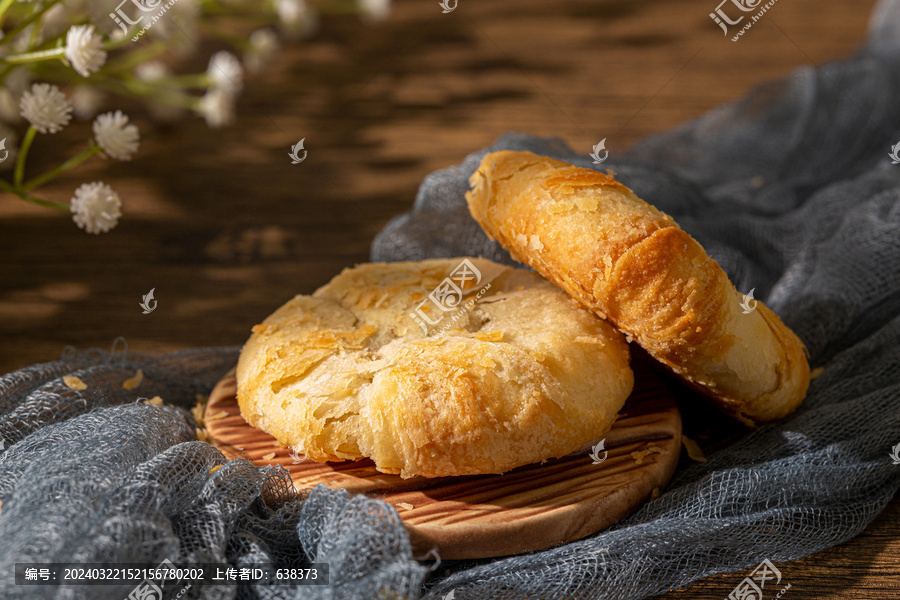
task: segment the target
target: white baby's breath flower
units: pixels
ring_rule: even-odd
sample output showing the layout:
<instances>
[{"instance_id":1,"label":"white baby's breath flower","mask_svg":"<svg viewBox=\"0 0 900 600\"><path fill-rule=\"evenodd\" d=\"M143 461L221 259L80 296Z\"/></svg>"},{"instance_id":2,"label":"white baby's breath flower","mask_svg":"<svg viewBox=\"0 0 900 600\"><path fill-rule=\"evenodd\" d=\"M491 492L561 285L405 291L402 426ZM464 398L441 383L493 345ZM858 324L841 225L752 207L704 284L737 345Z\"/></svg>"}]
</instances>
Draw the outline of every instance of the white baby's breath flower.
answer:
<instances>
[{"instance_id":1,"label":"white baby's breath flower","mask_svg":"<svg viewBox=\"0 0 900 600\"><path fill-rule=\"evenodd\" d=\"M275 32L270 29L260 29L251 33L249 40L250 45L244 56L244 64L249 72L254 73L261 71L266 64L277 51L279 47L279 42L278 37Z\"/></svg>"},{"instance_id":2,"label":"white baby's breath flower","mask_svg":"<svg viewBox=\"0 0 900 600\"><path fill-rule=\"evenodd\" d=\"M134 73L138 79L146 83L154 83L163 79L169 75L169 71L165 64L160 61L148 61L136 67Z\"/></svg>"},{"instance_id":3,"label":"white baby's breath flower","mask_svg":"<svg viewBox=\"0 0 900 600\"><path fill-rule=\"evenodd\" d=\"M42 133L56 133L70 122L72 107L71 103L56 86L45 83L37 83L32 85L31 90L23 93L19 103L22 116L29 121L36 130Z\"/></svg>"},{"instance_id":4,"label":"white baby's breath flower","mask_svg":"<svg viewBox=\"0 0 900 600\"><path fill-rule=\"evenodd\" d=\"M70 209L73 215L73 221L88 233L95 234L108 232L116 226L121 215L121 201L117 193L109 186L102 182L85 183L77 188L70 202Z\"/></svg>"},{"instance_id":5,"label":"white baby's breath flower","mask_svg":"<svg viewBox=\"0 0 900 600\"><path fill-rule=\"evenodd\" d=\"M88 120L95 116L105 100L105 94L100 90L94 87L87 85L79 85L73 89L71 97L76 117L81 120Z\"/></svg>"},{"instance_id":6,"label":"white baby's breath flower","mask_svg":"<svg viewBox=\"0 0 900 600\"><path fill-rule=\"evenodd\" d=\"M105 154L115 159L125 161L131 160L132 156L136 153L139 147L140 136L138 128L134 125L128 123L129 118L118 110L114 113L110 112L98 116L93 125L93 130L96 141Z\"/></svg>"},{"instance_id":7,"label":"white baby's breath flower","mask_svg":"<svg viewBox=\"0 0 900 600\"><path fill-rule=\"evenodd\" d=\"M84 77L89 77L91 73L98 71L106 63L107 53L102 48L102 37L94 33L95 29L94 25L75 25L70 28L66 36L66 42L65 55L75 71Z\"/></svg>"},{"instance_id":8,"label":"white baby's breath flower","mask_svg":"<svg viewBox=\"0 0 900 600\"><path fill-rule=\"evenodd\" d=\"M297 38L309 35L315 30L318 22L316 14L309 10L304 0L275 0L275 7L279 22L279 27L284 34L291 38Z\"/></svg>"},{"instance_id":9,"label":"white baby's breath flower","mask_svg":"<svg viewBox=\"0 0 900 600\"><path fill-rule=\"evenodd\" d=\"M234 96L241 90L243 81L243 69L239 61L232 53L225 51L220 51L211 57L208 65L207 74L212 83L212 87L223 91Z\"/></svg>"},{"instance_id":10,"label":"white baby's breath flower","mask_svg":"<svg viewBox=\"0 0 900 600\"><path fill-rule=\"evenodd\" d=\"M234 95L226 92L219 88L210 88L200 101L200 112L204 117L207 123L211 127L217 128L231 123L234 119Z\"/></svg>"},{"instance_id":11,"label":"white baby's breath flower","mask_svg":"<svg viewBox=\"0 0 900 600\"><path fill-rule=\"evenodd\" d=\"M385 20L389 17L391 8L390 0L359 0L360 9L364 18L369 21L374 22L380 22Z\"/></svg>"}]
</instances>

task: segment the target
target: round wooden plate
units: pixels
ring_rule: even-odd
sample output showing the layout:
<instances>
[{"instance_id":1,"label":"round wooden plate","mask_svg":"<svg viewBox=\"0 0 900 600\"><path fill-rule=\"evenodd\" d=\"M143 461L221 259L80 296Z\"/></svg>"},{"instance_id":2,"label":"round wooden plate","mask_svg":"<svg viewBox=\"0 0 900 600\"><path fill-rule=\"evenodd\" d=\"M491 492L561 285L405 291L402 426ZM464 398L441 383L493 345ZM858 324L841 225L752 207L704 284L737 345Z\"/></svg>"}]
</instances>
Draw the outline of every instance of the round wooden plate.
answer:
<instances>
[{"instance_id":1,"label":"round wooden plate","mask_svg":"<svg viewBox=\"0 0 900 600\"><path fill-rule=\"evenodd\" d=\"M292 453L271 436L248 425L241 416L236 399L236 383L233 372L225 376L212 391L203 416L211 440L229 459L243 457L258 465L281 465L289 471L297 490L308 490L320 484L332 489L343 488L394 504L409 533L415 554L423 554L435 547L442 559L486 558L533 551L586 537L621 520L661 490L669 482L679 460L681 445L681 416L667 388L650 369L635 360L635 388L605 439L605 452L598 453L603 462L595 463L588 451L523 467L501 475L406 479L377 472L371 460L320 464Z\"/></svg>"}]
</instances>

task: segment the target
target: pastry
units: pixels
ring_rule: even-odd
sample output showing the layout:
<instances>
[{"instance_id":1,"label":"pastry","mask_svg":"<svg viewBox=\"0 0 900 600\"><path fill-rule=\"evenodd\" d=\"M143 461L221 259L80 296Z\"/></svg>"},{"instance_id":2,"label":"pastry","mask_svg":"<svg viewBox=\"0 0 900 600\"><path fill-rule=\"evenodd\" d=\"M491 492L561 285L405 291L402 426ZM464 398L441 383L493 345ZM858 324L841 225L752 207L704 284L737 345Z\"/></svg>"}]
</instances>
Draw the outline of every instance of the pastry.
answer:
<instances>
[{"instance_id":1,"label":"pastry","mask_svg":"<svg viewBox=\"0 0 900 600\"><path fill-rule=\"evenodd\" d=\"M486 155L470 181L473 189L466 195L470 212L486 233L509 250L513 257L538 271L596 314L612 322L652 356L716 402L724 410L747 423L771 422L792 412L803 400L810 382L805 346L762 301L746 315L740 294L717 263L707 255L699 243L679 228L673 219L645 202L611 176L526 152L501 151Z\"/></svg>"},{"instance_id":2,"label":"pastry","mask_svg":"<svg viewBox=\"0 0 900 600\"><path fill-rule=\"evenodd\" d=\"M344 271L310 296L296 296L257 326L242 350L236 373L240 409L244 420L302 454L318 462L371 459L379 471L411 478L500 473L548 458L560 457L589 446L607 432L633 387L627 344L620 333L538 275L472 257L416 262L363 264Z\"/></svg>"}]
</instances>

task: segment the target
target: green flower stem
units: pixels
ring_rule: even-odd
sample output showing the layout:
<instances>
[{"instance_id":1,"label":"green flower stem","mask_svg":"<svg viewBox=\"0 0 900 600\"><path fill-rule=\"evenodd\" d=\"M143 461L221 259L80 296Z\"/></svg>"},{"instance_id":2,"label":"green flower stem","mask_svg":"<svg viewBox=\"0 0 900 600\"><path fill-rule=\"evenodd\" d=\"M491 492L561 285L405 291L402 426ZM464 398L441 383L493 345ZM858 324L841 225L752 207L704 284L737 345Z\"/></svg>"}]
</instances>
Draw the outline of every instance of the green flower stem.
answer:
<instances>
[{"instance_id":1,"label":"green flower stem","mask_svg":"<svg viewBox=\"0 0 900 600\"><path fill-rule=\"evenodd\" d=\"M0 27L2 27L3 20L5 19L6 13L9 8L16 0L3 0L0 4Z\"/></svg>"},{"instance_id":2,"label":"green flower stem","mask_svg":"<svg viewBox=\"0 0 900 600\"><path fill-rule=\"evenodd\" d=\"M27 192L46 183L48 181L63 173L72 169L91 157L103 151L93 140L90 140L90 147L82 153L72 158L55 168L41 175L30 180L20 187Z\"/></svg>"},{"instance_id":3,"label":"green flower stem","mask_svg":"<svg viewBox=\"0 0 900 600\"><path fill-rule=\"evenodd\" d=\"M165 82L179 88L188 89L194 88L197 89L205 89L209 87L212 82L210 77L205 73L199 73L195 74L190 74L171 76L166 78Z\"/></svg>"},{"instance_id":4,"label":"green flower stem","mask_svg":"<svg viewBox=\"0 0 900 600\"><path fill-rule=\"evenodd\" d=\"M52 0L40 6L28 17L20 23L11 31L5 34L3 39L0 43L5 43L13 39L32 23L40 18L48 10L61 1L62 0Z\"/></svg>"},{"instance_id":5,"label":"green flower stem","mask_svg":"<svg viewBox=\"0 0 900 600\"><path fill-rule=\"evenodd\" d=\"M37 131L32 124L27 131L20 147L14 171L14 185L18 188L21 184L24 177L24 169L26 158L37 132Z\"/></svg>"},{"instance_id":6,"label":"green flower stem","mask_svg":"<svg viewBox=\"0 0 900 600\"><path fill-rule=\"evenodd\" d=\"M166 90L135 78L130 77L120 80L105 78L98 78L92 81L92 85L121 96L142 97L149 98L155 101L175 107L194 109L194 98L174 90Z\"/></svg>"},{"instance_id":7,"label":"green flower stem","mask_svg":"<svg viewBox=\"0 0 900 600\"><path fill-rule=\"evenodd\" d=\"M108 62L104 67L103 72L107 74L120 71L126 71L130 72L134 67L166 52L166 44L162 39L140 47L135 50ZM108 49L114 48L113 45L105 46ZM122 38L129 42L131 38Z\"/></svg>"},{"instance_id":8,"label":"green flower stem","mask_svg":"<svg viewBox=\"0 0 900 600\"><path fill-rule=\"evenodd\" d=\"M2 180L0 180L0 189L4 190L17 196L29 202L42 206L66 211L70 211L70 207L68 204L58 203L46 200L29 195L23 190L17 188Z\"/></svg>"},{"instance_id":9,"label":"green flower stem","mask_svg":"<svg viewBox=\"0 0 900 600\"><path fill-rule=\"evenodd\" d=\"M22 64L63 58L65 55L65 47L51 49L14 55L4 57L0 60L9 64Z\"/></svg>"}]
</instances>

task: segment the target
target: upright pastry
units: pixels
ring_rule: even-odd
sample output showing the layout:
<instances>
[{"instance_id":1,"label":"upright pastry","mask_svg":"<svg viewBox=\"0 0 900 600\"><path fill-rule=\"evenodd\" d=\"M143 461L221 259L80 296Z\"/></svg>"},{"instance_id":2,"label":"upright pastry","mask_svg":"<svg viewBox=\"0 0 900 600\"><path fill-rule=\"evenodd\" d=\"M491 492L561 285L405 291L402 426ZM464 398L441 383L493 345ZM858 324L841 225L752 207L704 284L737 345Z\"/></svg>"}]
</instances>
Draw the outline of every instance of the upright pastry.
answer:
<instances>
[{"instance_id":1,"label":"upright pastry","mask_svg":"<svg viewBox=\"0 0 900 600\"><path fill-rule=\"evenodd\" d=\"M247 422L309 458L321 462L371 458L380 472L430 477L500 473L548 458L560 457L588 446L607 432L632 389L633 379L625 338L609 324L583 308L555 286L531 272L471 257L407 263L364 264L345 271L310 296L296 296L257 326L241 353L236 374L240 410Z\"/></svg>"},{"instance_id":2,"label":"upright pastry","mask_svg":"<svg viewBox=\"0 0 900 600\"><path fill-rule=\"evenodd\" d=\"M805 396L810 381L805 346L762 301L747 315L741 308L742 297L719 266L692 237L680 229L673 219L637 197L632 191L611 176L526 152L501 151L486 155L470 181L473 187L466 197L472 215L485 231L510 251L513 257L538 271L599 316L609 320L655 358L712 399L727 412L746 422L766 422L778 419L794 411Z\"/></svg>"}]
</instances>

